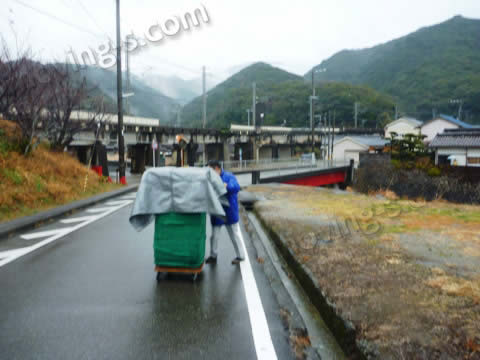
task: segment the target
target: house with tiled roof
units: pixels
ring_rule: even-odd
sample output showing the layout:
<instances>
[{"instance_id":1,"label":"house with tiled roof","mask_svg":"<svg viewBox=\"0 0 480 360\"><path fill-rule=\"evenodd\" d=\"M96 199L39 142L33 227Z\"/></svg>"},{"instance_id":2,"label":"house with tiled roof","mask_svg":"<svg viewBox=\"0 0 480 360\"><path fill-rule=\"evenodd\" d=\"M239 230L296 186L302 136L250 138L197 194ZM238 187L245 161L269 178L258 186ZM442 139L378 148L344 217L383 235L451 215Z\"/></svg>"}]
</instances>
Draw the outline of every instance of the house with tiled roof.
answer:
<instances>
[{"instance_id":1,"label":"house with tiled roof","mask_svg":"<svg viewBox=\"0 0 480 360\"><path fill-rule=\"evenodd\" d=\"M386 138L391 138L393 133L395 133L397 138L403 138L406 134L410 134L419 135L420 133L420 129L422 122L416 119L409 117L402 117L386 125L384 129Z\"/></svg>"},{"instance_id":2,"label":"house with tiled roof","mask_svg":"<svg viewBox=\"0 0 480 360\"><path fill-rule=\"evenodd\" d=\"M359 154L365 152L369 152L373 153L382 151L389 141L379 136L373 135L366 135L362 136L349 136L339 137L334 141L333 150L333 159L348 162L353 159L356 167L359 162Z\"/></svg>"},{"instance_id":3,"label":"house with tiled roof","mask_svg":"<svg viewBox=\"0 0 480 360\"><path fill-rule=\"evenodd\" d=\"M440 114L440 116L426 122L421 125L421 134L425 136L424 141L427 143L429 143L434 139L436 135L443 133L447 129L467 129L478 128L478 126L472 125L450 116L444 114Z\"/></svg>"},{"instance_id":4,"label":"house with tiled roof","mask_svg":"<svg viewBox=\"0 0 480 360\"><path fill-rule=\"evenodd\" d=\"M429 147L435 151L435 162L437 165L448 164L462 166L471 166L480 167L480 128L474 128L462 129L447 129L441 134L436 135L434 139L430 142Z\"/></svg>"}]
</instances>

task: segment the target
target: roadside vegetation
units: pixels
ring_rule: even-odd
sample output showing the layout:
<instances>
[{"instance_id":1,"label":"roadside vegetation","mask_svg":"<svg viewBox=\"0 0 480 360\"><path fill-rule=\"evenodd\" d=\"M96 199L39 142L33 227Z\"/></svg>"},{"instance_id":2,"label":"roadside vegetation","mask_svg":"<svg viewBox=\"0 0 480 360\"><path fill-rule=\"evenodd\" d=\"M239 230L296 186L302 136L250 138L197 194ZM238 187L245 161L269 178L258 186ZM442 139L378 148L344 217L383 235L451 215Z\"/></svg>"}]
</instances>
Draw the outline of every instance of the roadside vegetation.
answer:
<instances>
[{"instance_id":1,"label":"roadside vegetation","mask_svg":"<svg viewBox=\"0 0 480 360\"><path fill-rule=\"evenodd\" d=\"M394 138L383 157L378 157L379 161L361 163L356 172L353 186L356 191L366 194L393 192L399 197L411 199L423 199L429 201L442 199L455 203L480 204L480 172L476 168L444 166L435 166L433 154L425 146L421 136L409 135L402 139L396 139L393 132Z\"/></svg>"},{"instance_id":2,"label":"roadside vegetation","mask_svg":"<svg viewBox=\"0 0 480 360\"><path fill-rule=\"evenodd\" d=\"M116 185L108 184L106 179L99 176L64 151L78 132L100 130L104 124L106 101L97 88L89 88L85 79L74 73L69 67L61 64L43 64L35 60L31 50L18 47L12 52L3 40L0 44L0 222L27 215L101 192L116 188ZM89 116L81 122L75 119L72 113L77 110L83 110Z\"/></svg>"},{"instance_id":3,"label":"roadside vegetation","mask_svg":"<svg viewBox=\"0 0 480 360\"><path fill-rule=\"evenodd\" d=\"M46 142L40 144L24 156L25 141L18 126L13 122L0 119L0 223L19 217L33 214L39 211L44 210L94 195L99 193L116 189L119 185L109 183L107 178L101 177L67 153L51 150ZM86 177L88 181L84 189Z\"/></svg>"}]
</instances>

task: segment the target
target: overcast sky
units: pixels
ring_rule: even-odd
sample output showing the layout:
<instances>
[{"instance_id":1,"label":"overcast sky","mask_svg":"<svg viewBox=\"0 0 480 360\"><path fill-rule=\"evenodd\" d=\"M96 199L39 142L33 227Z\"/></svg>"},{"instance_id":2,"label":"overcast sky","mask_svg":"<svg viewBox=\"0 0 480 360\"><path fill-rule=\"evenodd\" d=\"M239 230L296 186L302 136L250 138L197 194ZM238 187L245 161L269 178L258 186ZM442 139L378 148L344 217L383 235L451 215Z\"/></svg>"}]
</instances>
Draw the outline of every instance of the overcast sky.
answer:
<instances>
[{"instance_id":1,"label":"overcast sky","mask_svg":"<svg viewBox=\"0 0 480 360\"><path fill-rule=\"evenodd\" d=\"M401 1L381 0L333 0L329 1L315 0L245 0L239 1L221 0L121 0L122 36L133 30L137 36L143 34L151 25L164 22L172 16L178 16L203 4L209 14L209 22L154 44L150 44L131 56L132 71L143 76L153 73L191 78L198 76L204 64L209 72L218 79L233 69L257 61L264 61L292 72L302 75L312 67L342 49L370 47L405 35L422 27L442 22L456 15L480 19L480 0L405 0ZM15 45L15 32L19 43L29 45L44 62L53 59L64 61L69 48L79 53L91 47L95 48L107 42L108 37L115 39L115 0L0 0L2 10L0 14L0 31L11 47Z\"/></svg>"}]
</instances>

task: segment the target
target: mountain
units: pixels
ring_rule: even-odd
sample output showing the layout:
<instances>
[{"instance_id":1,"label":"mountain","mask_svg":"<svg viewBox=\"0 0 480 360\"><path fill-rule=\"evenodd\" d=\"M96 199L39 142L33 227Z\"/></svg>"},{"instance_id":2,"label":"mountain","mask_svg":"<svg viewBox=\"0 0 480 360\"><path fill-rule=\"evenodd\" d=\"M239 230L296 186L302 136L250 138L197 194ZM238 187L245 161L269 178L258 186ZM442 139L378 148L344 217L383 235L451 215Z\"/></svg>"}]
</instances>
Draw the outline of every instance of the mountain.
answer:
<instances>
[{"instance_id":1,"label":"mountain","mask_svg":"<svg viewBox=\"0 0 480 360\"><path fill-rule=\"evenodd\" d=\"M370 48L358 50L343 50L313 68L313 70L325 69L315 74L316 81L321 82L329 81L344 82L355 84L365 84L393 96L402 111L423 119L431 118L433 108L437 111L456 115L459 105L450 100L463 100L463 120L480 123L480 20L468 19L458 16L447 21L433 26L423 28L404 37ZM311 81L311 69L305 76L305 80Z\"/></svg>"},{"instance_id":2,"label":"mountain","mask_svg":"<svg viewBox=\"0 0 480 360\"><path fill-rule=\"evenodd\" d=\"M131 76L131 86L129 90L126 85L126 78L124 75L123 80L123 89L124 93L134 92L133 96L124 99L125 112L136 116L149 117L160 119L162 123L166 124L171 122L177 111L178 105L173 99L148 86L135 76ZM85 77L88 85L96 87L115 104L117 97L116 72L92 66L86 66L77 70L73 68L73 73L80 78Z\"/></svg>"},{"instance_id":3,"label":"mountain","mask_svg":"<svg viewBox=\"0 0 480 360\"><path fill-rule=\"evenodd\" d=\"M148 86L168 96L183 106L201 94L203 90L202 77L201 75L191 79L186 80L177 76L166 76L149 72L147 76L142 76L139 80L143 82ZM206 89L208 91L217 85L249 65L252 63L231 66L226 69L217 71L214 73L209 72L207 67Z\"/></svg>"},{"instance_id":4,"label":"mountain","mask_svg":"<svg viewBox=\"0 0 480 360\"><path fill-rule=\"evenodd\" d=\"M144 77L143 82L148 86L166 95L183 105L187 103L202 93L202 86L201 79L185 80L176 76L164 76L153 74Z\"/></svg>"},{"instance_id":5,"label":"mountain","mask_svg":"<svg viewBox=\"0 0 480 360\"><path fill-rule=\"evenodd\" d=\"M243 69L207 92L207 100L208 104L207 115L207 119L208 127L226 127L230 125L230 122L238 122L247 116L246 109L250 107L252 96L252 83L256 81L257 87L257 97L268 95L268 90L275 84L290 81L299 81L302 77L290 73L265 63L260 62L251 65ZM185 106L182 110L182 123L194 126L201 126L202 102L201 95Z\"/></svg>"},{"instance_id":6,"label":"mountain","mask_svg":"<svg viewBox=\"0 0 480 360\"><path fill-rule=\"evenodd\" d=\"M255 63L242 70L217 86L207 93L207 127L225 128L233 124L247 124L247 109L251 108L252 98L252 83L256 82L256 92L259 104L256 109L264 108L261 112L265 114L263 125L284 125L295 127L302 127L309 126L309 108L308 99L311 94L311 87L301 77L265 63ZM374 127L393 116L394 103L392 98L381 94L368 87L337 83L327 83L317 87L319 97L315 110L317 115L321 112L325 115L329 112L331 118L335 117L338 125L351 126L353 121L354 103L360 101L362 105L359 109L359 124ZM198 97L184 107L182 111L182 125L201 127L202 98Z\"/></svg>"}]
</instances>

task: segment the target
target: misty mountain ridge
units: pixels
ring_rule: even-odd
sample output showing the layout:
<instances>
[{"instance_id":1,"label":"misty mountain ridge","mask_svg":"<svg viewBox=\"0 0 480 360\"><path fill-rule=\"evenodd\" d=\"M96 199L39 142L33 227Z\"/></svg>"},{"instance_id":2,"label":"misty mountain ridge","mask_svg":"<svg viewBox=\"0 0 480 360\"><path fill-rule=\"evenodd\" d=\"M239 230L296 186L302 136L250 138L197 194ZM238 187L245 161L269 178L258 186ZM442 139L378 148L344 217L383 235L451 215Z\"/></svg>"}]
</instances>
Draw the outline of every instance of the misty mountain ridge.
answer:
<instances>
[{"instance_id":1,"label":"misty mountain ridge","mask_svg":"<svg viewBox=\"0 0 480 360\"><path fill-rule=\"evenodd\" d=\"M184 79L175 75L165 75L153 73L149 73L147 77L144 75L138 78L148 86L162 93L178 102L181 105L185 105L196 97L202 94L203 88L203 82L201 72L198 76L191 79ZM212 70L207 67L206 71L207 75L206 80L206 90L209 91L223 81L252 64L251 62L247 63L231 66L224 70L218 71Z\"/></svg>"},{"instance_id":2,"label":"misty mountain ridge","mask_svg":"<svg viewBox=\"0 0 480 360\"><path fill-rule=\"evenodd\" d=\"M178 105L176 101L153 88L147 85L135 75L131 75L130 80L130 88L127 87L126 74L123 74L123 93L133 92L134 95L124 99L125 112L136 116L158 118L162 124L168 124L174 118L178 108ZM115 104L117 99L117 91L116 72L110 70L92 66L88 66L82 67L78 70L72 66L72 73L79 77L85 77L87 83L90 87L95 86L109 99Z\"/></svg>"}]
</instances>

